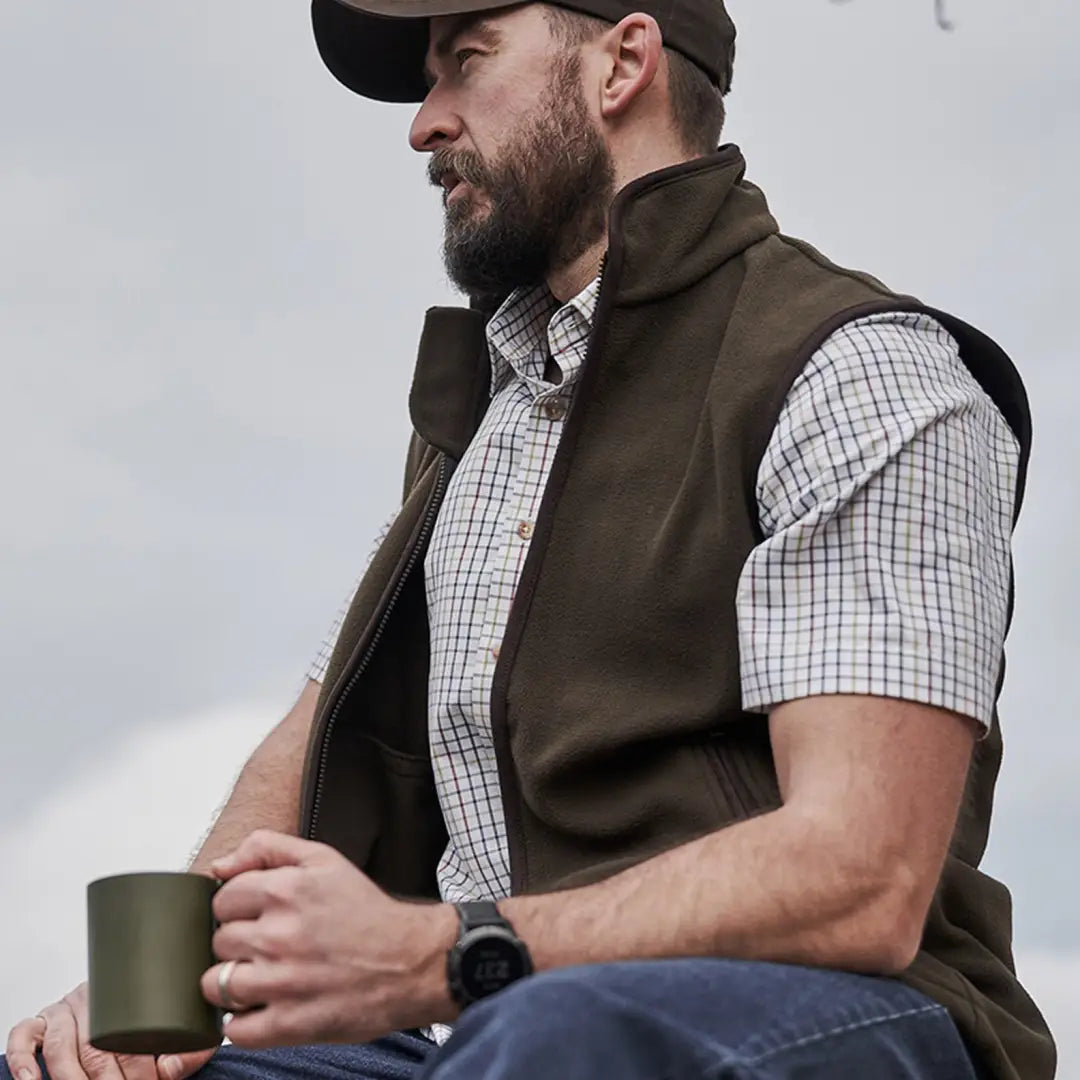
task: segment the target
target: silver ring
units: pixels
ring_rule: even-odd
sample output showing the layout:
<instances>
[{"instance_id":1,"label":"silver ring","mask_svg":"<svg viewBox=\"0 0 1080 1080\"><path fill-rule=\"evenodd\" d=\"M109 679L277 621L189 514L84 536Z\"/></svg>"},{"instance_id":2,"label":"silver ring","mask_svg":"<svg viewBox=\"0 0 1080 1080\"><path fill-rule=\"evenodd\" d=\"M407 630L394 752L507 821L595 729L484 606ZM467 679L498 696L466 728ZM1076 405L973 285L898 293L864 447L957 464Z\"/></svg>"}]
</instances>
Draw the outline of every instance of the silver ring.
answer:
<instances>
[{"instance_id":1,"label":"silver ring","mask_svg":"<svg viewBox=\"0 0 1080 1080\"><path fill-rule=\"evenodd\" d=\"M239 1007L237 1002L233 999L229 989L229 984L237 964L237 960L228 960L219 969L217 983L223 1009L227 1012L236 1012Z\"/></svg>"}]
</instances>

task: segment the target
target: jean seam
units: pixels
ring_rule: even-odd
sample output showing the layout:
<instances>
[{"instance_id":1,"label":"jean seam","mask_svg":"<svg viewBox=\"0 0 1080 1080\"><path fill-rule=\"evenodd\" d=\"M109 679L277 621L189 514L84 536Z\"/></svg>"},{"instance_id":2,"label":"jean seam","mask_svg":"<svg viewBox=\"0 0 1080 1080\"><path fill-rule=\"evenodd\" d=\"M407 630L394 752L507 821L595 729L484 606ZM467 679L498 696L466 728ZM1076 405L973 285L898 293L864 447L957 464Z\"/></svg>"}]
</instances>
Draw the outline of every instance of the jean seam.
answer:
<instances>
[{"instance_id":1,"label":"jean seam","mask_svg":"<svg viewBox=\"0 0 1080 1080\"><path fill-rule=\"evenodd\" d=\"M747 1056L738 1051L723 1055L703 1067L701 1074L702 1080L707 1080L715 1068L735 1065L752 1068L781 1053L799 1048L843 1034L910 1017L932 1014L947 1014L947 1010L937 1002L841 1025L787 1042L754 1056ZM621 1003L627 1000L627 996L607 987L592 987L592 991L600 998L613 999ZM676 1075L666 1071L654 1080L676 1080Z\"/></svg>"},{"instance_id":2,"label":"jean seam","mask_svg":"<svg viewBox=\"0 0 1080 1080\"><path fill-rule=\"evenodd\" d=\"M948 1012L939 1004L935 1003L841 1025L776 1046L760 1054L751 1057L745 1056L740 1057L740 1063L752 1066L763 1062L781 1053L800 1048L840 1035L886 1023L911 1017L934 1013L939 1015Z\"/></svg>"}]
</instances>

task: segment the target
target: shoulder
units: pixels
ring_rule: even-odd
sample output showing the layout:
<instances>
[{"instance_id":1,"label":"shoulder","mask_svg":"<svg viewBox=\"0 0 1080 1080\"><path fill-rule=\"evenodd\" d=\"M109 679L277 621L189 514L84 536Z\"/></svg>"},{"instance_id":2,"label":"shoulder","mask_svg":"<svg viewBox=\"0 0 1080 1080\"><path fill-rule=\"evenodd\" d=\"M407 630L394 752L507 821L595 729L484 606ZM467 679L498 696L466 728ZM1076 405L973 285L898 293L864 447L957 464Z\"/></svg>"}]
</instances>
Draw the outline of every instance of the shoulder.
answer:
<instances>
[{"instance_id":1,"label":"shoulder","mask_svg":"<svg viewBox=\"0 0 1080 1080\"><path fill-rule=\"evenodd\" d=\"M790 388L757 475L762 525L769 531L798 516L810 506L844 499L895 463L915 442L931 449L943 468L953 467L943 456L947 447L949 461L961 456L1014 473L1020 444L994 402L965 365L956 339L940 322L927 314L890 312L853 320L832 333L815 351Z\"/></svg>"},{"instance_id":2,"label":"shoulder","mask_svg":"<svg viewBox=\"0 0 1080 1080\"><path fill-rule=\"evenodd\" d=\"M1005 420L986 391L964 363L958 341L938 320L925 313L887 312L848 321L824 340L791 385L785 404L785 414L809 408L811 415L821 413L822 407L830 403L855 420L862 416L904 429L915 428L944 413L971 410L1005 426Z\"/></svg>"}]
</instances>

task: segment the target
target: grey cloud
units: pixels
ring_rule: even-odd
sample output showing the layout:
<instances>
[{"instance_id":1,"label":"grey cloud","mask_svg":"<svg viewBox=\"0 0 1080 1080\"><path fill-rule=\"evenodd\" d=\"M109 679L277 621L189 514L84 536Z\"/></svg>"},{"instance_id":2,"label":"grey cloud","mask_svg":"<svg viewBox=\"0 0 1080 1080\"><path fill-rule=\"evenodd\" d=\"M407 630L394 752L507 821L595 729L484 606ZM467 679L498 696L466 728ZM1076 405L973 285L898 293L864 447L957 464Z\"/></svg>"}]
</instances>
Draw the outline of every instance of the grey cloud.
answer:
<instances>
[{"instance_id":1,"label":"grey cloud","mask_svg":"<svg viewBox=\"0 0 1080 1080\"><path fill-rule=\"evenodd\" d=\"M117 0L106 7L62 1L0 6L0 97L5 150L0 176L0 451L3 455L0 567L5 783L0 788L0 817L16 822L38 798L106 759L123 732L227 701L288 699L397 492L408 423L404 404L423 309L454 300L438 264L439 202L405 140L411 109L359 102L323 72L309 37L307 3L193 0L172 6ZM1070 677L1080 639L1074 554L1080 541L1072 476L1077 455L1073 259L1077 247L1075 122L1080 83L1073 57L1080 13L1068 0L952 2L955 33L936 30L930 5L732 0L742 37L730 125L785 229L981 325L1011 349L1032 391L1037 439L1028 505L1017 543L1019 598L1003 709L1008 748L990 864L1018 892L1018 937L1039 944L1080 943L1073 907L1080 872L1059 866L1050 832L1077 819L1078 692Z\"/></svg>"}]
</instances>

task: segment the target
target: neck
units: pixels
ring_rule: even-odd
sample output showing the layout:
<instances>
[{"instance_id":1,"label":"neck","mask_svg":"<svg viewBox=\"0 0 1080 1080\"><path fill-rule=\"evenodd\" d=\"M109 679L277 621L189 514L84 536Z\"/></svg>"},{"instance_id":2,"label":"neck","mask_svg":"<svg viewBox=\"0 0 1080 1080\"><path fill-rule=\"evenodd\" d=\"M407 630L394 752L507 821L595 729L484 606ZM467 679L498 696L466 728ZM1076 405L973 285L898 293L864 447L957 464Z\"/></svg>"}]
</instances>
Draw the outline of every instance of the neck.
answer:
<instances>
[{"instance_id":1,"label":"neck","mask_svg":"<svg viewBox=\"0 0 1080 1080\"><path fill-rule=\"evenodd\" d=\"M632 181L656 171L694 159L701 155L685 153L672 144L656 146L654 138L622 149L620 153L614 155L615 193ZM605 229L605 235L575 260L548 275L547 284L554 297L561 302L565 302L580 292L598 273L608 246L608 237Z\"/></svg>"},{"instance_id":2,"label":"neck","mask_svg":"<svg viewBox=\"0 0 1080 1080\"><path fill-rule=\"evenodd\" d=\"M546 281L552 294L560 303L565 302L580 293L598 274L607 246L607 239L606 235L571 263L550 274Z\"/></svg>"}]
</instances>

